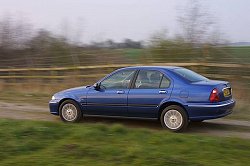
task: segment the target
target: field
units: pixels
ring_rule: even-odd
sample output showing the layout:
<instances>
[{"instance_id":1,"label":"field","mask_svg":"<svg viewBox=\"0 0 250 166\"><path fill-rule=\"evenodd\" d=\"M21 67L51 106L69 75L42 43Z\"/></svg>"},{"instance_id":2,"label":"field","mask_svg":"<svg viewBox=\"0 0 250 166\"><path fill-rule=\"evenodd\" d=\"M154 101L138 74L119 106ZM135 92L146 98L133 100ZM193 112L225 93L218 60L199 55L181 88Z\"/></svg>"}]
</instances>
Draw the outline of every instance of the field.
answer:
<instances>
[{"instance_id":1,"label":"field","mask_svg":"<svg viewBox=\"0 0 250 166\"><path fill-rule=\"evenodd\" d=\"M174 65L186 67L204 75L211 79L225 80L231 82L233 89L233 95L237 102L235 112L227 118L246 120L250 121L250 115L249 111L250 105L249 101L250 99L250 47L220 47L211 50L208 57L206 58L192 54L193 58L188 54L181 52L172 56L165 54L164 50L156 50L155 54L147 49L115 49L93 50L84 50L78 54L81 63L72 66L71 61L60 59L64 62L57 67L48 67L48 65L57 65L50 59L58 59L58 57L42 57L37 62L38 64L30 68L23 66L19 66L20 62L10 60L0 64L12 66L12 67L0 69L0 100L12 102L25 103L32 103L38 105L46 106L53 93L65 89L78 86L90 85L112 71L121 67L137 65ZM162 56L157 56L159 52Z\"/></svg>"},{"instance_id":2,"label":"field","mask_svg":"<svg viewBox=\"0 0 250 166\"><path fill-rule=\"evenodd\" d=\"M234 58L235 61L239 63L250 63L250 47L229 47L224 50L229 51L230 51L230 57Z\"/></svg>"},{"instance_id":3,"label":"field","mask_svg":"<svg viewBox=\"0 0 250 166\"><path fill-rule=\"evenodd\" d=\"M1 165L11 165L15 164L22 165L55 165L219 165L249 165L250 148L250 144L249 140L234 138L221 138L209 136L197 136L189 134L176 134L161 130L160 131L147 129L129 129L117 124L112 125L96 124L75 124L77 125L59 123L10 120L1 119L0 122L0 143L0 161Z\"/></svg>"},{"instance_id":4,"label":"field","mask_svg":"<svg viewBox=\"0 0 250 166\"><path fill-rule=\"evenodd\" d=\"M250 94L250 55L250 47L228 47L218 49L213 56L208 57L205 62L200 58L189 59L186 55L156 59L152 58L146 50L139 49L115 50L106 50L104 60L100 59L94 52L82 56L92 55L85 60L83 56L79 66L72 66L66 61L60 62L61 67L54 67L48 66L50 61L29 67L19 66L19 61L9 61L10 65L14 63L14 67L0 69L0 150L0 165L46 165L219 165L250 165L250 128ZM205 122L198 124L191 124L186 133L178 134L162 130L158 122L142 122L126 120L89 119L85 122L77 124L64 124L56 117L49 114L48 103L53 93L68 88L85 85L92 84L103 76L120 67L139 64L144 65L176 65L189 68L210 78L230 81L237 104L232 115L220 120L222 121ZM52 57L47 60L55 59L58 57ZM146 51L148 56L143 56ZM103 51L98 50L98 54Z\"/></svg>"}]
</instances>

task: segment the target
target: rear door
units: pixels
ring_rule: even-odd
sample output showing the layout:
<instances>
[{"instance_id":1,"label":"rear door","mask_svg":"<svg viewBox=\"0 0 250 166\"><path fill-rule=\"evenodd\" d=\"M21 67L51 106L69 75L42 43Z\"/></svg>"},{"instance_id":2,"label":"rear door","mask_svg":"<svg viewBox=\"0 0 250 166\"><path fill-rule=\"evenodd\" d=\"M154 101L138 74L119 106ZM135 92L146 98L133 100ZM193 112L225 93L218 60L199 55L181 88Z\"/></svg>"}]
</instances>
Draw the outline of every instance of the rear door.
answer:
<instances>
[{"instance_id":1,"label":"rear door","mask_svg":"<svg viewBox=\"0 0 250 166\"><path fill-rule=\"evenodd\" d=\"M134 83L133 87L129 90L128 97L128 115L131 116L135 117L156 118L157 116L157 110L159 109L159 105L163 99L167 99L170 98L172 87L173 86L169 78L165 75L159 71L155 70L140 70Z\"/></svg>"}]
</instances>

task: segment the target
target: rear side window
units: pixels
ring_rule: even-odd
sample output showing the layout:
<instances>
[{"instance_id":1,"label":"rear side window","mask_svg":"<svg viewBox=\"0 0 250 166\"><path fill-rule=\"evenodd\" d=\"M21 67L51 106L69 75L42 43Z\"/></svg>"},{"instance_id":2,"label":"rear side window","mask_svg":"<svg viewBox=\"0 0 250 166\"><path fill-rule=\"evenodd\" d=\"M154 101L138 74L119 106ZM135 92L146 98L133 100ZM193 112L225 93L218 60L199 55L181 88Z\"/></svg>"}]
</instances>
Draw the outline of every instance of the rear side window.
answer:
<instances>
[{"instance_id":1,"label":"rear side window","mask_svg":"<svg viewBox=\"0 0 250 166\"><path fill-rule=\"evenodd\" d=\"M138 89L151 89L168 88L170 86L170 82L162 73L158 71L148 70L141 70L139 73L135 82L135 88Z\"/></svg>"},{"instance_id":2,"label":"rear side window","mask_svg":"<svg viewBox=\"0 0 250 166\"><path fill-rule=\"evenodd\" d=\"M187 69L183 68L178 68L173 70L174 72L182 77L187 80L191 82L195 82L208 80L207 78L199 74Z\"/></svg>"},{"instance_id":3,"label":"rear side window","mask_svg":"<svg viewBox=\"0 0 250 166\"><path fill-rule=\"evenodd\" d=\"M160 88L168 88L170 85L170 81L171 80L167 79L164 75L161 82Z\"/></svg>"}]
</instances>

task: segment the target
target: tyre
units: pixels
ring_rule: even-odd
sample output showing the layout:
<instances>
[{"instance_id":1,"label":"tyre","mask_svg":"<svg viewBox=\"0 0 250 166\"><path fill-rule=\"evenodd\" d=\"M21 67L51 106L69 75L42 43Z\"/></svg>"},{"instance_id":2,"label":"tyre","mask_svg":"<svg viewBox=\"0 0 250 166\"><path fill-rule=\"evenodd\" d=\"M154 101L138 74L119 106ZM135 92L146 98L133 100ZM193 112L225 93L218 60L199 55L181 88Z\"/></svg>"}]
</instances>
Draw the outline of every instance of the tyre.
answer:
<instances>
[{"instance_id":1,"label":"tyre","mask_svg":"<svg viewBox=\"0 0 250 166\"><path fill-rule=\"evenodd\" d=\"M62 120L62 121L67 122L74 122L72 123L80 121L82 118L82 114L81 110L79 106L75 101L71 100L66 100L60 105L59 109L59 113L60 117Z\"/></svg>"},{"instance_id":2,"label":"tyre","mask_svg":"<svg viewBox=\"0 0 250 166\"><path fill-rule=\"evenodd\" d=\"M160 119L162 127L165 128L169 129L171 131L176 132L180 132L185 130L188 125L188 119L186 111L181 107L177 105L173 105L166 107L162 112Z\"/></svg>"}]
</instances>

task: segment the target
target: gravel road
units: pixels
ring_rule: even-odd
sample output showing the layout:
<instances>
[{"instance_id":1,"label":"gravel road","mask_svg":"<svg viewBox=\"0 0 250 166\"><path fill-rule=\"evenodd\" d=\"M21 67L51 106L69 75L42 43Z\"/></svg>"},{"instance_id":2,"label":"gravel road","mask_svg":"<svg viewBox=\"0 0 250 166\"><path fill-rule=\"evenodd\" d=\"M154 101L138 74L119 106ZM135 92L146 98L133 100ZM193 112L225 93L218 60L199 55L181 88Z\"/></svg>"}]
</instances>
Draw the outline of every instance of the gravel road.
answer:
<instances>
[{"instance_id":1,"label":"gravel road","mask_svg":"<svg viewBox=\"0 0 250 166\"><path fill-rule=\"evenodd\" d=\"M205 121L201 123L190 123L186 133L206 135L220 136L225 137L237 137L246 139L250 139L250 121L233 120L229 119L222 118L213 120ZM15 119L31 120L44 121L56 121L61 123L59 116L54 116L49 113L48 107L39 106L23 103L11 103L0 101L0 118ZM159 122L157 121L142 120L128 119L103 118L85 117L80 125L84 125L84 123L106 123L111 124L116 123L135 128L148 128L156 130L162 130Z\"/></svg>"}]
</instances>

